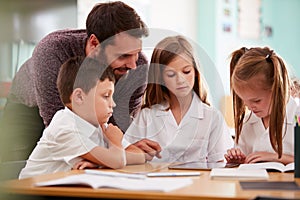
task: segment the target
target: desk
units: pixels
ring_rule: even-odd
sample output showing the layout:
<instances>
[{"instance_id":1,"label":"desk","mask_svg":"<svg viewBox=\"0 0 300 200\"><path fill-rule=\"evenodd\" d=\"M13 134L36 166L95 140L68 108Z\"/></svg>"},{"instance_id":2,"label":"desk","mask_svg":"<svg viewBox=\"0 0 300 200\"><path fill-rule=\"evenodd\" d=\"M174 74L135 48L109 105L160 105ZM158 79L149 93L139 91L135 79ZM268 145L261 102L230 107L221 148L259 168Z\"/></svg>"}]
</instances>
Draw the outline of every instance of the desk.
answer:
<instances>
[{"instance_id":1,"label":"desk","mask_svg":"<svg viewBox=\"0 0 300 200\"><path fill-rule=\"evenodd\" d=\"M73 174L82 173L82 171L76 171L78 170L68 172L39 176L32 178L20 180L13 180L3 183L1 186L5 193L9 193L21 195L46 196L67 197L97 198L113 199L170 199L168 200L190 199L253 199L258 196L282 198L292 199L295 198L300 199L300 191L252 190L242 190L237 180L211 180L209 177L209 171L201 171L203 175L196 177L192 177L193 181L193 184L184 188L165 193L163 192L128 191L108 188L94 189L86 187L68 187L62 186L56 187L35 187L33 183L40 181L44 181L67 176ZM161 164L148 164L140 165L127 166L123 169L117 171L126 172L175 171L177 170L168 170L167 165ZM294 173L287 173L271 172L269 180L272 181L295 181L300 185L300 179L294 179Z\"/></svg>"}]
</instances>

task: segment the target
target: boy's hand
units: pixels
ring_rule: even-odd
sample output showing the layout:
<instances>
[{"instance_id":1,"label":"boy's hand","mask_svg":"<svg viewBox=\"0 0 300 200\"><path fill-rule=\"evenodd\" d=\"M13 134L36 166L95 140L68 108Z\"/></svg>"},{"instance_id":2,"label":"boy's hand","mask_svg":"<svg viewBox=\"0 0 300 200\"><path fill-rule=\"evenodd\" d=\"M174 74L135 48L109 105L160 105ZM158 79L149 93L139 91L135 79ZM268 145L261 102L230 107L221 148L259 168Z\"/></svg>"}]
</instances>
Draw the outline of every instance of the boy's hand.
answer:
<instances>
[{"instance_id":1,"label":"boy's hand","mask_svg":"<svg viewBox=\"0 0 300 200\"><path fill-rule=\"evenodd\" d=\"M83 160L77 163L73 166L72 170L80 170L88 168L97 168L100 166L92 162L85 160Z\"/></svg>"},{"instance_id":2,"label":"boy's hand","mask_svg":"<svg viewBox=\"0 0 300 200\"><path fill-rule=\"evenodd\" d=\"M151 161L155 155L157 158L161 158L160 151L161 153L161 148L159 144L156 142L145 138L133 144L145 152L145 157L147 161Z\"/></svg>"},{"instance_id":3,"label":"boy's hand","mask_svg":"<svg viewBox=\"0 0 300 200\"><path fill-rule=\"evenodd\" d=\"M228 150L227 149L227 154L224 155L224 156L228 163L236 163L241 164L245 162L246 157L239 148L232 148Z\"/></svg>"},{"instance_id":4,"label":"boy's hand","mask_svg":"<svg viewBox=\"0 0 300 200\"><path fill-rule=\"evenodd\" d=\"M123 137L123 132L116 126L110 123L111 124L105 125L103 125L101 126L103 131L104 135L109 142L110 143L112 143L119 146L121 144Z\"/></svg>"}]
</instances>

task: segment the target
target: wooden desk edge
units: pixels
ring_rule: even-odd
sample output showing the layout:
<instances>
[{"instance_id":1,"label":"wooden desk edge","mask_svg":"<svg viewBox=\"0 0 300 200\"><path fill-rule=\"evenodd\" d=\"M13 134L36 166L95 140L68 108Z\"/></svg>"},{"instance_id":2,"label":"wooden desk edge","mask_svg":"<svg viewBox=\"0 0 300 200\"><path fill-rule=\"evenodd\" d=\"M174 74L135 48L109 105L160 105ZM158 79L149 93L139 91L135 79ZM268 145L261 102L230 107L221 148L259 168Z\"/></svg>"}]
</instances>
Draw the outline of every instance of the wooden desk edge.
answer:
<instances>
[{"instance_id":1,"label":"wooden desk edge","mask_svg":"<svg viewBox=\"0 0 300 200\"><path fill-rule=\"evenodd\" d=\"M33 183L40 181L44 181L74 174L82 173L82 171L70 171L72 172L58 173L49 175L45 175L22 180L13 180L5 182L1 184L2 191L7 194L14 194L38 196L56 196L71 197L94 198L137 199L173 199L171 200L188 199L253 199L258 196L272 196L280 198L296 198L300 199L300 191L268 191L266 192L257 190L253 191L241 190L239 185L238 180L224 181L209 180L209 171L201 171L202 174L199 178L195 179L193 185L184 188L169 192L134 191L107 188L93 189L89 187L66 187L62 186L40 187L35 187ZM232 195L230 192L223 195L219 192L214 196L211 192L197 193L193 187L205 189L205 187L218 186L218 185L222 186L227 185L231 185L231 189L233 190ZM280 180L283 181L291 181L293 174L283 173L270 173L270 181ZM292 179L296 181L300 186L300 179ZM223 188L224 192L227 188Z\"/></svg>"}]
</instances>

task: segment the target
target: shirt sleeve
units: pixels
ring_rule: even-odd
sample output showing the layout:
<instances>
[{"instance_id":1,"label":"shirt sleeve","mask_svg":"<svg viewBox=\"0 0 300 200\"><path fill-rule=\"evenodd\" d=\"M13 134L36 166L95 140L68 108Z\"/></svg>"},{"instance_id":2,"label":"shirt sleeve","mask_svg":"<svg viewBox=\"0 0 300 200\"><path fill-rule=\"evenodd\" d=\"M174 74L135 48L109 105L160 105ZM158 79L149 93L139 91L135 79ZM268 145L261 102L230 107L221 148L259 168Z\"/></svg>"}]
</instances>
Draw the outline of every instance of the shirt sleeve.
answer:
<instances>
[{"instance_id":1,"label":"shirt sleeve","mask_svg":"<svg viewBox=\"0 0 300 200\"><path fill-rule=\"evenodd\" d=\"M146 84L143 85L136 89L130 99L129 103L129 107L130 117L133 117L134 118L139 111L140 109L143 95L146 88Z\"/></svg>"},{"instance_id":2,"label":"shirt sleeve","mask_svg":"<svg viewBox=\"0 0 300 200\"><path fill-rule=\"evenodd\" d=\"M148 62L146 56L142 53L140 51L139 56L139 57L136 63L138 64L136 65L141 67L143 72L140 77L141 86L136 89L132 95L129 102L129 112L131 116L131 117L135 117L138 112L140 108L143 95L146 88L147 83L146 79L147 81Z\"/></svg>"},{"instance_id":3,"label":"shirt sleeve","mask_svg":"<svg viewBox=\"0 0 300 200\"><path fill-rule=\"evenodd\" d=\"M224 159L224 155L227 151L229 149L233 147L234 143L234 142L230 134L229 130L225 121L222 115L219 111L215 110L213 116L213 123L214 121L210 135L209 143L208 148L208 162L215 162Z\"/></svg>"},{"instance_id":4,"label":"shirt sleeve","mask_svg":"<svg viewBox=\"0 0 300 200\"><path fill-rule=\"evenodd\" d=\"M151 124L151 117L147 117L149 116L147 114L150 110L146 108L144 109L142 109L133 120L133 121L130 125L125 133L124 138L127 141L132 144L142 139L147 137L148 127L149 124Z\"/></svg>"},{"instance_id":5,"label":"shirt sleeve","mask_svg":"<svg viewBox=\"0 0 300 200\"><path fill-rule=\"evenodd\" d=\"M85 30L63 30L61 31L56 31L49 34L40 41L37 45L34 51L32 56L33 70L33 87L35 88L35 92L36 102L39 109L40 115L43 119L45 125L48 126L52 118L56 112L64 107L60 99L56 83L59 70L62 64L67 60L72 57L77 56L85 56L84 43L84 39L86 35Z\"/></svg>"},{"instance_id":6,"label":"shirt sleeve","mask_svg":"<svg viewBox=\"0 0 300 200\"><path fill-rule=\"evenodd\" d=\"M147 81L147 77L148 65L146 59L140 53L137 63L137 68L129 71L127 75L120 78L115 86L115 91L113 97L117 106L114 109L113 118L116 125L124 132L126 131L132 121L132 117L134 117L136 113L140 110L142 98L146 87Z\"/></svg>"},{"instance_id":7,"label":"shirt sleeve","mask_svg":"<svg viewBox=\"0 0 300 200\"><path fill-rule=\"evenodd\" d=\"M63 160L70 165L72 165L75 163L71 161L75 159L77 159L82 155L83 155L89 152L98 145L88 137L86 137L86 134L80 133L78 129L69 129L61 131L58 134L54 135L50 135L51 139L49 140L54 142L51 144L53 145L49 144L49 150L54 160Z\"/></svg>"},{"instance_id":8,"label":"shirt sleeve","mask_svg":"<svg viewBox=\"0 0 300 200\"><path fill-rule=\"evenodd\" d=\"M33 85L35 89L36 100L38 105L40 114L43 119L44 124L47 126L50 122L56 111L63 108L63 105L60 99L56 84L58 72L60 67L64 62L56 51L60 52L63 47L57 41L48 39L48 37L46 37L38 44L34 51L32 56L34 68L33 72L34 78Z\"/></svg>"},{"instance_id":9,"label":"shirt sleeve","mask_svg":"<svg viewBox=\"0 0 300 200\"><path fill-rule=\"evenodd\" d=\"M253 152L253 150L252 146L247 143L248 142L246 141L251 139L252 142L252 138L247 137L247 128L244 124L243 130L244 129L241 133L239 137L238 143L235 144L235 148L239 148L245 155L251 154L249 153Z\"/></svg>"}]
</instances>

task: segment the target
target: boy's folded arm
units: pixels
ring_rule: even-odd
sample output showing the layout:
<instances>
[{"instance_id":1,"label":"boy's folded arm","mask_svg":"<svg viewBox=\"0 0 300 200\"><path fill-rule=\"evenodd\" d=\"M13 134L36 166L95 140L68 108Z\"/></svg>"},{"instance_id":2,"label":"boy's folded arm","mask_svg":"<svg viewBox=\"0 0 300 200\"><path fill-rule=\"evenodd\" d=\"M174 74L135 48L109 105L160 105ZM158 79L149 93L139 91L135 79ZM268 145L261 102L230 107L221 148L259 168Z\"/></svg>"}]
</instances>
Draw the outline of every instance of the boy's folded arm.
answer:
<instances>
[{"instance_id":1,"label":"boy's folded arm","mask_svg":"<svg viewBox=\"0 0 300 200\"><path fill-rule=\"evenodd\" d=\"M89 168L98 168L99 166L99 165L94 163L90 161L85 160L81 160L83 161L79 161L77 164L76 162L72 169L74 170L78 170L79 168L79 170Z\"/></svg>"},{"instance_id":2,"label":"boy's folded arm","mask_svg":"<svg viewBox=\"0 0 300 200\"><path fill-rule=\"evenodd\" d=\"M122 147L111 144L110 143L109 148L98 146L94 148L89 152L81 156L83 158L96 164L106 166L115 169L121 168L125 166L126 164L126 158L125 151Z\"/></svg>"},{"instance_id":3,"label":"boy's folded arm","mask_svg":"<svg viewBox=\"0 0 300 200\"><path fill-rule=\"evenodd\" d=\"M134 145L133 146L132 144L128 146L125 150L126 156L126 160L127 164L142 164L146 162L145 155L144 151Z\"/></svg>"}]
</instances>

